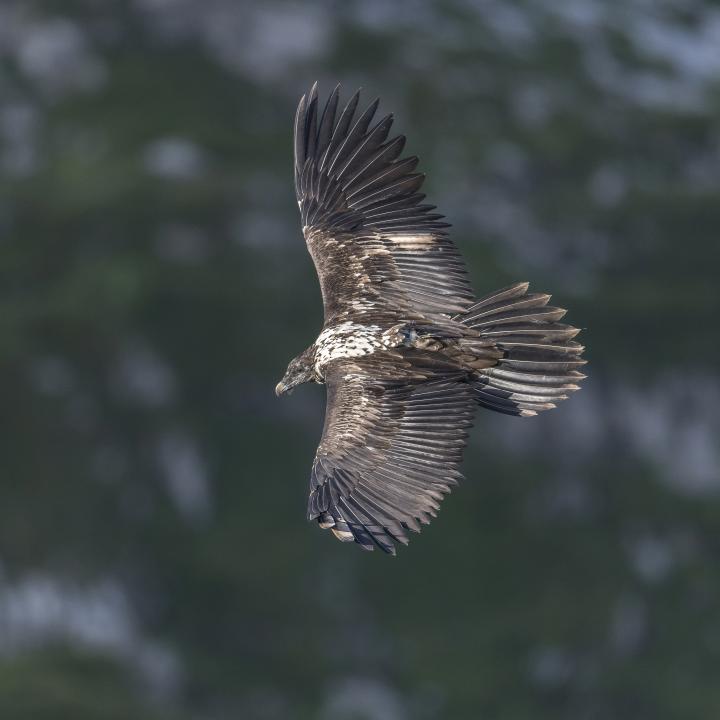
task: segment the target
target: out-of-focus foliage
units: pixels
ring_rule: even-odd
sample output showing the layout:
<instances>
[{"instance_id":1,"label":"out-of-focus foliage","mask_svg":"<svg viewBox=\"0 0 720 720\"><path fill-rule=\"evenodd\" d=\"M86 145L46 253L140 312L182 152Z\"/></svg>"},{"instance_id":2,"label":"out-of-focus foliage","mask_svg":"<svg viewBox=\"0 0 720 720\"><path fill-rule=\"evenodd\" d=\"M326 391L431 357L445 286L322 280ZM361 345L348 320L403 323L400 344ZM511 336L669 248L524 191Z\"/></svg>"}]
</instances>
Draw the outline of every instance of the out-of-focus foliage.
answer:
<instances>
[{"instance_id":1,"label":"out-of-focus foliage","mask_svg":"<svg viewBox=\"0 0 720 720\"><path fill-rule=\"evenodd\" d=\"M5 0L0 6L0 392L2 413L0 507L0 717L7 720L356 718L366 720L706 720L720 714L720 380L718 376L720 296L720 10L714 2L420 0L301 3L221 0L135 0L127 2ZM570 321L585 328L590 377L584 390L555 412L527 421L481 413L466 456L467 483L447 499L438 519L395 560L338 543L304 521L308 471L322 423L323 390L309 386L278 402L271 391L288 360L312 341L322 322L319 289L298 228L291 178L290 134L295 102L316 77L326 92L338 81L380 96L429 174L428 193L450 219L479 294L524 278L571 310Z\"/></svg>"}]
</instances>

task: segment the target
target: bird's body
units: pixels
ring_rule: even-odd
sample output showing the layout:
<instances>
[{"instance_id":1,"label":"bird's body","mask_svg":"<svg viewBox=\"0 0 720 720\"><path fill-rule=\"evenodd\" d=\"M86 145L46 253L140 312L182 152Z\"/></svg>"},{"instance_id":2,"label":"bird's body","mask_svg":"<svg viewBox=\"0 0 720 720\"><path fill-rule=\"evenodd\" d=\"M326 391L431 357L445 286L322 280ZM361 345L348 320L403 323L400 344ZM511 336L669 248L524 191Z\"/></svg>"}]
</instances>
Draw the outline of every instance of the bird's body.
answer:
<instances>
[{"instance_id":1,"label":"bird's body","mask_svg":"<svg viewBox=\"0 0 720 720\"><path fill-rule=\"evenodd\" d=\"M467 434L478 405L504 413L527 416L552 407L579 386L582 347L572 339L579 330L559 322L566 311L548 306L549 295L528 293L528 283L519 283L476 300L468 281L462 258L446 233L448 226L418 191L425 177L414 173L418 158L399 158L405 143L402 136L387 141L392 119L390 115L371 126L378 102L356 117L357 92L338 116L338 87L320 114L316 86L300 102L295 125L295 182L305 238L318 273L325 312L324 326L314 344L292 361L277 389L278 394L306 381L325 382L328 392L325 427L312 469L308 516L343 540L353 540L365 548L394 552L394 542L407 543L407 529L417 530L434 515L444 494L461 478L459 467Z\"/></svg>"}]
</instances>

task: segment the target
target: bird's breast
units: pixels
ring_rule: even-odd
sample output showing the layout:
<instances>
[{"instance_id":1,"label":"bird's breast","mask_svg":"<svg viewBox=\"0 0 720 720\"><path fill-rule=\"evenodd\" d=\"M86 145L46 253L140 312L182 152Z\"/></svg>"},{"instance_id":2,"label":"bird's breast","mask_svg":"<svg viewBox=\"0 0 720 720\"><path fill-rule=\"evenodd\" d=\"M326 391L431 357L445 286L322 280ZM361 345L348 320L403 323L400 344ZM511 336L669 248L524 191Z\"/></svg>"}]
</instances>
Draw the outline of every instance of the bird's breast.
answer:
<instances>
[{"instance_id":1,"label":"bird's breast","mask_svg":"<svg viewBox=\"0 0 720 720\"><path fill-rule=\"evenodd\" d=\"M374 325L366 325L350 322L345 322L323 329L315 343L315 370L319 376L323 376L322 368L329 362L341 358L361 357L372 353L390 346L388 340L380 326Z\"/></svg>"}]
</instances>

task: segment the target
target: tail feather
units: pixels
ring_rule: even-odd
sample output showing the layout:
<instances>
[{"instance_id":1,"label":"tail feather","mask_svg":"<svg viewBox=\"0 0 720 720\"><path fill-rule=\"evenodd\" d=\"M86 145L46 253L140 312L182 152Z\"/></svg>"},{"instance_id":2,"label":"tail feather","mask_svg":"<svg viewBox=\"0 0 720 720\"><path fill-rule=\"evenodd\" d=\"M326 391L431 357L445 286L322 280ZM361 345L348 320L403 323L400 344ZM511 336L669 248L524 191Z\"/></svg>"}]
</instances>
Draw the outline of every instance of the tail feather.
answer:
<instances>
[{"instance_id":1,"label":"tail feather","mask_svg":"<svg viewBox=\"0 0 720 720\"><path fill-rule=\"evenodd\" d=\"M466 322L475 324L483 319L490 317L495 320L501 314L505 312L542 307L546 306L550 299L551 295L532 293L526 295L496 302L478 308L474 306L469 309L466 318Z\"/></svg>"},{"instance_id":2,"label":"tail feather","mask_svg":"<svg viewBox=\"0 0 720 720\"><path fill-rule=\"evenodd\" d=\"M525 335L538 335L542 337L554 339L572 339L580 332L579 328L556 322L552 325L541 325L530 323L517 323L510 326L502 325L495 328L487 329L483 331L483 336L490 338L497 338L518 333Z\"/></svg>"},{"instance_id":3,"label":"tail feather","mask_svg":"<svg viewBox=\"0 0 720 720\"><path fill-rule=\"evenodd\" d=\"M467 312L475 311L481 308L492 304L498 302L516 297L520 297L526 294L529 288L529 282L521 282L501 289L489 294L476 302L472 306ZM462 316L455 316L459 318Z\"/></svg>"},{"instance_id":4,"label":"tail feather","mask_svg":"<svg viewBox=\"0 0 720 720\"><path fill-rule=\"evenodd\" d=\"M482 298L456 319L478 332L483 340L491 340L494 347L501 355L493 366L477 370L475 388L479 404L496 411L514 415L531 416L542 410L553 408L557 402L567 398L570 393L579 389L579 381L586 377L577 370L587 362L580 357L585 348L573 339L580 331L576 328L559 322L566 313L565 309L549 306L550 294L528 293L529 283L517 283Z\"/></svg>"}]
</instances>

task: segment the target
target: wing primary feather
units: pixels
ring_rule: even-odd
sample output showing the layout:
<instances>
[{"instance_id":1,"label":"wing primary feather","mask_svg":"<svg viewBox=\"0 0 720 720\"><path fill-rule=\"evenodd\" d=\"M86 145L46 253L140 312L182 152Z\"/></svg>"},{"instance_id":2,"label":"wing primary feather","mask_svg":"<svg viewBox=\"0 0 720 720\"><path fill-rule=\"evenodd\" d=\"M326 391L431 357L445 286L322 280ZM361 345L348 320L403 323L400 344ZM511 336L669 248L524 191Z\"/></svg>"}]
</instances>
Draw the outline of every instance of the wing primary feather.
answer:
<instances>
[{"instance_id":1,"label":"wing primary feather","mask_svg":"<svg viewBox=\"0 0 720 720\"><path fill-rule=\"evenodd\" d=\"M353 165L360 161L365 160L369 154L374 153L382 144L385 140L392 124L393 116L389 113L377 123L351 153L341 169L336 173L336 177L340 180L344 178ZM343 188L347 187L350 183L344 183Z\"/></svg>"},{"instance_id":2,"label":"wing primary feather","mask_svg":"<svg viewBox=\"0 0 720 720\"><path fill-rule=\"evenodd\" d=\"M352 192L348 193L347 198L348 202L352 205L353 198L363 192L385 187L387 183L399 178L410 175L419 162L419 157L413 156L392 163L388 168L384 169L372 177L368 179L358 188L353 188Z\"/></svg>"},{"instance_id":3,"label":"wing primary feather","mask_svg":"<svg viewBox=\"0 0 720 720\"><path fill-rule=\"evenodd\" d=\"M333 131L329 145L320 162L320 170L329 175L330 173L325 170L326 163L346 136L359 102L360 94L359 88L353 95L345 106Z\"/></svg>"},{"instance_id":4,"label":"wing primary feather","mask_svg":"<svg viewBox=\"0 0 720 720\"><path fill-rule=\"evenodd\" d=\"M421 173L419 174L411 174L401 179L397 182L389 186L380 189L354 202L352 207L356 209L364 209L366 206L385 198L397 195L411 194L420 188L424 181L425 175Z\"/></svg>"},{"instance_id":5,"label":"wing primary feather","mask_svg":"<svg viewBox=\"0 0 720 720\"><path fill-rule=\"evenodd\" d=\"M375 99L367 109L360 115L350 131L334 153L333 158L327 170L327 174L332 175L336 164L344 158L345 154L351 152L354 145L366 132L369 125L379 105L379 99Z\"/></svg>"},{"instance_id":6,"label":"wing primary feather","mask_svg":"<svg viewBox=\"0 0 720 720\"><path fill-rule=\"evenodd\" d=\"M353 187L358 182L364 179L366 175L377 167L378 169L385 164L392 162L398 158L404 148L405 140L404 136L399 136L380 146L367 161L346 184L346 187Z\"/></svg>"},{"instance_id":7,"label":"wing primary feather","mask_svg":"<svg viewBox=\"0 0 720 720\"><path fill-rule=\"evenodd\" d=\"M313 86L310 92L306 114L304 133L304 140L306 151L306 158L314 158L317 138L317 108L318 104L317 87L317 81Z\"/></svg>"},{"instance_id":8,"label":"wing primary feather","mask_svg":"<svg viewBox=\"0 0 720 720\"><path fill-rule=\"evenodd\" d=\"M304 129L304 118L306 103L306 97L304 94L300 101L296 112L294 136L295 169L296 179L296 184L305 162Z\"/></svg>"},{"instance_id":9,"label":"wing primary feather","mask_svg":"<svg viewBox=\"0 0 720 720\"><path fill-rule=\"evenodd\" d=\"M334 123L339 99L340 84L338 84L331 93L323 110L322 116L319 125L316 155L321 158L329 146L330 141L334 127Z\"/></svg>"}]
</instances>

